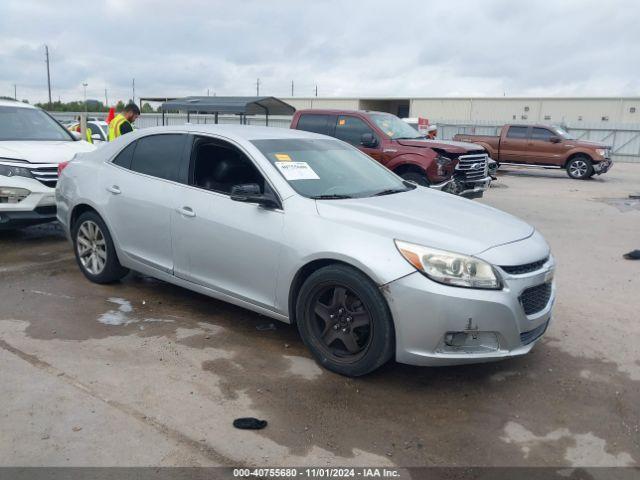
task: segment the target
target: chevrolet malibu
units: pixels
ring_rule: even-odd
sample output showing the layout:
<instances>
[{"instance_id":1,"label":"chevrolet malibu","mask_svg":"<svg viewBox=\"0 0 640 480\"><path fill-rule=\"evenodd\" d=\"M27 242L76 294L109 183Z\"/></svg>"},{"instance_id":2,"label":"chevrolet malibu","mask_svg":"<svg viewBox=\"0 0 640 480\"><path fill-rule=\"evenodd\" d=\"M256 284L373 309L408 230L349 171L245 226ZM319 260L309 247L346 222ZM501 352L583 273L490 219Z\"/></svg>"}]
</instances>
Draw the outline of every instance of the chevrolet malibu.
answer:
<instances>
[{"instance_id":1,"label":"chevrolet malibu","mask_svg":"<svg viewBox=\"0 0 640 480\"><path fill-rule=\"evenodd\" d=\"M464 199L412 184L402 179L350 145L322 135L286 129L241 126L189 125L138 130L63 164L57 190L57 215L72 242L79 267L88 280L98 283L116 282L133 270L296 325L303 341L321 366L351 377L369 373L394 357L399 362L425 366L483 362L527 354L548 327L555 295L554 260L544 239L533 227L507 213Z\"/></svg>"}]
</instances>

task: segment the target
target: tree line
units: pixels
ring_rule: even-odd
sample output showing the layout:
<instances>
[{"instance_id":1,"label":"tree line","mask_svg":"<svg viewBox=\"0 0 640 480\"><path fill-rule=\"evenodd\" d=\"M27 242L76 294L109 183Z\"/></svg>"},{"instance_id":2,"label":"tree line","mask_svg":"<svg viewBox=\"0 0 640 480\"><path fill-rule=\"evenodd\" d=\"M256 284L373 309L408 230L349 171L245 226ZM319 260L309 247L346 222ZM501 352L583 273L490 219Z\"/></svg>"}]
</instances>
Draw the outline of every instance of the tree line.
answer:
<instances>
[{"instance_id":1,"label":"tree line","mask_svg":"<svg viewBox=\"0 0 640 480\"><path fill-rule=\"evenodd\" d=\"M51 107L50 108L48 102L35 103L37 104L35 105L48 111L63 112L80 112L85 111L85 101L78 101L64 102L58 101L52 102ZM111 106L107 105L100 101L96 100L87 100L86 105L87 112L108 112ZM150 104L145 102L141 108L141 113L152 113L160 110L161 109L154 110ZM115 107L116 111L122 111L126 104L122 101L118 101Z\"/></svg>"}]
</instances>

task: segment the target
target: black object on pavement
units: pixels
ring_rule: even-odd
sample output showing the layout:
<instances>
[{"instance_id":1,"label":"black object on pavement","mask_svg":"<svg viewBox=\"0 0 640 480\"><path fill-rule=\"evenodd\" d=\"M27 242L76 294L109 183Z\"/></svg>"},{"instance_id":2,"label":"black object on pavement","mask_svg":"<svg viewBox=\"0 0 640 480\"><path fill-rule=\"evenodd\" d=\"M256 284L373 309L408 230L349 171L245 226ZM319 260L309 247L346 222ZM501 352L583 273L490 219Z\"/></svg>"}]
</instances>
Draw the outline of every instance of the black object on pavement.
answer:
<instances>
[{"instance_id":1,"label":"black object on pavement","mask_svg":"<svg viewBox=\"0 0 640 480\"><path fill-rule=\"evenodd\" d=\"M233 421L233 427L240 429L257 430L265 428L267 425L267 420L260 420L256 418L252 417L245 417L241 418L238 418Z\"/></svg>"},{"instance_id":2,"label":"black object on pavement","mask_svg":"<svg viewBox=\"0 0 640 480\"><path fill-rule=\"evenodd\" d=\"M634 260L640 260L640 250L634 250L630 252L623 255L623 256L625 259Z\"/></svg>"}]
</instances>

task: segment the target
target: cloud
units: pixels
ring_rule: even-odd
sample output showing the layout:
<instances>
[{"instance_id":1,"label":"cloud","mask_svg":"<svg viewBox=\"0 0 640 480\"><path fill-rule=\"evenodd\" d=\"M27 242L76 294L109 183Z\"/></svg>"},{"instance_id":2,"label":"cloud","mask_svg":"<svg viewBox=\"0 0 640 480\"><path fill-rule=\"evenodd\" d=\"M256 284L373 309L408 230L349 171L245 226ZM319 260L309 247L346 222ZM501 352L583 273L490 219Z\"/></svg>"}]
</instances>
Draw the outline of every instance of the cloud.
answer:
<instances>
[{"instance_id":1,"label":"cloud","mask_svg":"<svg viewBox=\"0 0 640 480\"><path fill-rule=\"evenodd\" d=\"M640 88L640 37L636 31L640 18L640 5L634 0L580 0L520 2L509 0L451 0L447 2L420 0L357 0L350 1L250 0L239 2L194 0L177 2L106 0L100 2L9 0L0 3L0 95L12 95L16 83L19 97L37 101L46 99L45 44L50 48L53 97L68 100L82 98L82 82L88 82L88 97L103 99L105 87L111 100L130 98L132 77L136 79L136 95L159 96L206 94L207 89L220 95L254 95L256 78L260 77L262 94L288 96L294 79L297 95L311 96L317 83L320 96L434 96L463 95L638 95Z\"/></svg>"}]
</instances>

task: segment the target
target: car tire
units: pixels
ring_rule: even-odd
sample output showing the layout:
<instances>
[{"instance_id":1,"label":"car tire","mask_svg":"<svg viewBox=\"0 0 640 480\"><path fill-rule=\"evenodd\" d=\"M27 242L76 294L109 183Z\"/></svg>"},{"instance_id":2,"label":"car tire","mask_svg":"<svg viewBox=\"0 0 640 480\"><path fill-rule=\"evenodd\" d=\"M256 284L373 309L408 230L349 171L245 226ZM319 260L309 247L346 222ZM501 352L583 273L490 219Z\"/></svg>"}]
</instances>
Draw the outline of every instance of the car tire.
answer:
<instances>
[{"instance_id":1,"label":"car tire","mask_svg":"<svg viewBox=\"0 0 640 480\"><path fill-rule=\"evenodd\" d=\"M591 159L586 156L581 155L572 158L567 162L566 167L567 174L574 179L584 180L588 179L593 175L594 171Z\"/></svg>"},{"instance_id":2,"label":"car tire","mask_svg":"<svg viewBox=\"0 0 640 480\"><path fill-rule=\"evenodd\" d=\"M80 269L87 279L95 283L102 284L112 283L121 279L130 272L119 263L111 235L106 225L100 216L96 212L90 211L82 214L72 226L72 236L75 256Z\"/></svg>"},{"instance_id":3,"label":"car tire","mask_svg":"<svg viewBox=\"0 0 640 480\"><path fill-rule=\"evenodd\" d=\"M301 338L319 364L327 369L345 376L356 377L370 373L386 363L393 355L395 346L395 338L392 318L385 299L374 282L361 272L349 266L337 264L322 268L311 274L301 287L296 302L296 322Z\"/></svg>"},{"instance_id":4,"label":"car tire","mask_svg":"<svg viewBox=\"0 0 640 480\"><path fill-rule=\"evenodd\" d=\"M412 182L418 185L428 187L431 185L425 173L411 172L401 173L400 177L407 181Z\"/></svg>"}]
</instances>

